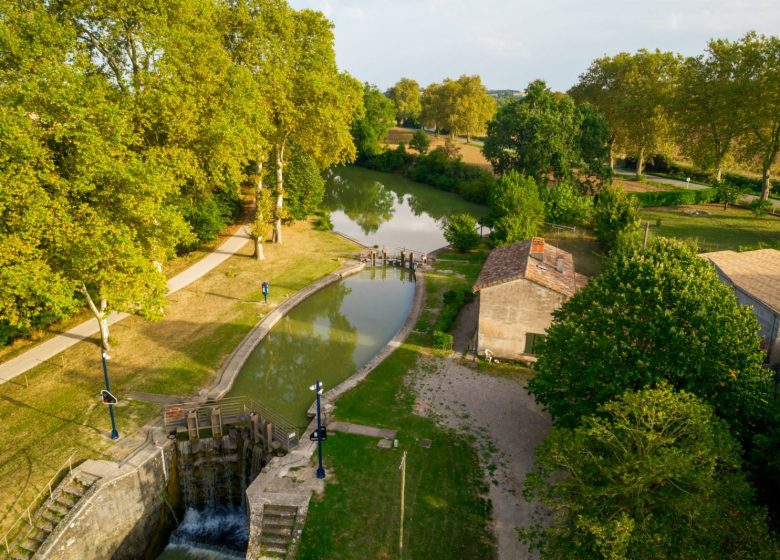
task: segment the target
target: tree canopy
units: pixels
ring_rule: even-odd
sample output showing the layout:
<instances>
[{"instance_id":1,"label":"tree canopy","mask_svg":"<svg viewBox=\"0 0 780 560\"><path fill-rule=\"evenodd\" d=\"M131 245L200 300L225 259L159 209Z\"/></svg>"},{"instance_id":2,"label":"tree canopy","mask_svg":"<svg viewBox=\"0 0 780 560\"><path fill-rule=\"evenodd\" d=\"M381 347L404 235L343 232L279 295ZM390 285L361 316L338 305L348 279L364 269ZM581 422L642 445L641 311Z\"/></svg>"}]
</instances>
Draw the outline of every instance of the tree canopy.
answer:
<instances>
[{"instance_id":1,"label":"tree canopy","mask_svg":"<svg viewBox=\"0 0 780 560\"><path fill-rule=\"evenodd\" d=\"M676 392L667 384L659 387L630 392L600 407L597 415L588 416L574 429L556 427L536 451L536 470L526 478L524 492L527 500L541 503L550 512L546 521L521 530L521 538L540 551L543 559L604 559L739 558L774 559L780 550L769 534L765 511L752 506L753 493L739 469L739 446L729 433L728 427L710 408L688 392Z\"/></svg>"},{"instance_id":2,"label":"tree canopy","mask_svg":"<svg viewBox=\"0 0 780 560\"><path fill-rule=\"evenodd\" d=\"M407 78L401 78L396 84L387 91L387 97L395 104L395 118L398 125L402 125L406 121L415 121L419 119L422 108L420 97L420 87L417 81Z\"/></svg>"},{"instance_id":3,"label":"tree canopy","mask_svg":"<svg viewBox=\"0 0 780 560\"><path fill-rule=\"evenodd\" d=\"M770 372L763 368L756 320L750 308L738 304L732 289L719 280L713 266L690 247L676 240L658 238L651 241L646 250L630 246L614 252L600 273L557 311L528 387L538 401L543 404L561 426L572 427L583 417L594 413L597 407L627 391L635 391L665 381L677 389L689 391L713 406L717 413L730 422L732 430L745 442L763 417L772 391Z\"/></svg>"},{"instance_id":4,"label":"tree canopy","mask_svg":"<svg viewBox=\"0 0 780 560\"><path fill-rule=\"evenodd\" d=\"M359 158L374 156L381 151L381 143L394 123L395 108L392 101L377 89L375 85L366 83L364 86L363 97L364 115L360 118L353 121L352 126L352 134Z\"/></svg>"},{"instance_id":5,"label":"tree canopy","mask_svg":"<svg viewBox=\"0 0 780 560\"><path fill-rule=\"evenodd\" d=\"M491 240L498 245L511 244L537 235L544 221L544 204L540 198L538 185L532 177L523 176L513 170L503 176L492 187L490 197L491 217L492 225Z\"/></svg>"},{"instance_id":6,"label":"tree canopy","mask_svg":"<svg viewBox=\"0 0 780 560\"><path fill-rule=\"evenodd\" d=\"M581 136L580 127L583 117L570 97L552 92L543 81L537 80L528 85L522 98L514 99L500 106L494 119L489 122L483 152L497 173L504 174L512 169L540 180L550 174L560 179L571 175L573 169L583 164L580 140ZM595 151L591 141L593 134L587 132L581 145L588 149L587 158L593 158Z\"/></svg>"}]
</instances>

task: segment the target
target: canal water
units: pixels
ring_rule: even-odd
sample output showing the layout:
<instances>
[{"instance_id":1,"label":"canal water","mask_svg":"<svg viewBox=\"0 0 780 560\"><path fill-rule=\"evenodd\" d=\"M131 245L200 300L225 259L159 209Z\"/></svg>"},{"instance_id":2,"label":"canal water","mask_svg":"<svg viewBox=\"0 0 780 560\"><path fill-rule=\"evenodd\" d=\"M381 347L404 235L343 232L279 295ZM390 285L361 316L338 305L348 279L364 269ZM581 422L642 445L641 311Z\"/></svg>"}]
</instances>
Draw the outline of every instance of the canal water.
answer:
<instances>
[{"instance_id":1,"label":"canal water","mask_svg":"<svg viewBox=\"0 0 780 560\"><path fill-rule=\"evenodd\" d=\"M394 267L376 267L362 272L330 285L306 299L280 320L252 352L242 368L228 397L247 396L274 410L300 427L308 425L306 413L314 399L314 393L308 388L320 378L326 391L350 376L372 358L402 326L410 310L414 293L414 280L412 271Z\"/></svg>"},{"instance_id":2,"label":"canal water","mask_svg":"<svg viewBox=\"0 0 780 560\"><path fill-rule=\"evenodd\" d=\"M329 212L335 231L342 233L366 245L391 248L404 248L427 253L447 245L441 230L443 218L458 213L469 213L478 218L486 215L487 207L468 202L457 195L414 182L398 175L378 172L354 166L335 167L328 172L325 197L323 208Z\"/></svg>"},{"instance_id":3,"label":"canal water","mask_svg":"<svg viewBox=\"0 0 780 560\"><path fill-rule=\"evenodd\" d=\"M326 391L349 377L376 355L402 326L411 310L415 288L413 271L394 267L375 267L330 285L306 299L280 320L254 350L243 366L228 396L248 396L302 427L308 424L307 411L315 398L310 386L318 379L322 381ZM441 233L442 218L455 213L468 212L476 216L484 216L486 208L466 202L454 195L412 182L398 176L352 167L342 167L329 171L325 208L330 211L334 229L365 244L429 252L447 244ZM224 560L242 556L248 534L248 523L242 507L220 507L204 511L188 510L158 560Z\"/></svg>"}]
</instances>

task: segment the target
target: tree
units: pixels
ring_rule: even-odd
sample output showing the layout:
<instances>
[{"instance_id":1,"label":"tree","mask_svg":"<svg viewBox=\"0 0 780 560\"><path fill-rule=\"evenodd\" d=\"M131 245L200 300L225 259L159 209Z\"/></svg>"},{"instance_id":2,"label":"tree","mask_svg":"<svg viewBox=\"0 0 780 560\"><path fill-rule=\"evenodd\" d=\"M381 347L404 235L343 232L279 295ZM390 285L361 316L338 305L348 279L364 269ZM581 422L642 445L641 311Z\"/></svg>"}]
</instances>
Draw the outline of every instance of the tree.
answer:
<instances>
[{"instance_id":1,"label":"tree","mask_svg":"<svg viewBox=\"0 0 780 560\"><path fill-rule=\"evenodd\" d=\"M607 188L597 194L593 217L593 230L602 245L608 250L612 249L618 242L621 236L632 236L638 234L640 224L638 203L635 198L627 194L623 190L616 188Z\"/></svg>"},{"instance_id":2,"label":"tree","mask_svg":"<svg viewBox=\"0 0 780 560\"><path fill-rule=\"evenodd\" d=\"M452 119L453 131L466 134L467 143L470 143L472 134L479 134L485 131L487 123L494 115L496 111L496 104L494 99L489 96L478 75L469 76L463 75L457 81L457 87L455 95Z\"/></svg>"},{"instance_id":3,"label":"tree","mask_svg":"<svg viewBox=\"0 0 780 560\"><path fill-rule=\"evenodd\" d=\"M391 100L379 91L376 86L366 83L364 87L363 97L364 115L352 123L351 129L354 143L357 149L358 159L377 155L381 150L380 142L385 138L388 132L393 125L395 109Z\"/></svg>"},{"instance_id":4,"label":"tree","mask_svg":"<svg viewBox=\"0 0 780 560\"><path fill-rule=\"evenodd\" d=\"M0 199L9 200L8 215L18 217L7 221L0 244L10 249L21 240L27 272L45 275L47 287L62 306L70 293L78 292L98 321L103 349L109 348L108 317L111 311L134 312L152 319L161 316L166 287L161 265L190 233L173 202L178 194L179 180L167 159L171 152L150 148L139 150L144 143L135 122L135 107L124 103L125 97L102 73L95 72L90 60L77 43L70 24L56 19L40 5L21 12L9 7L4 14L4 35L15 46L14 56L4 56L1 63L0 102L3 117L10 120L11 130L25 134L5 135L0 173L9 180L2 186L19 190L1 194ZM6 277L17 283L10 291L18 293L25 289L22 276Z\"/></svg>"},{"instance_id":5,"label":"tree","mask_svg":"<svg viewBox=\"0 0 780 560\"><path fill-rule=\"evenodd\" d=\"M477 220L468 213L452 215L444 220L443 232L446 241L454 247L458 252L465 252L474 248L479 244L480 238L477 232Z\"/></svg>"},{"instance_id":6,"label":"tree","mask_svg":"<svg viewBox=\"0 0 780 560\"><path fill-rule=\"evenodd\" d=\"M292 220L303 220L316 212L323 200L325 192L325 181L321 174L314 158L297 145L292 145L290 149L290 156L287 166L285 195L286 193L285 205L287 212L287 219Z\"/></svg>"},{"instance_id":7,"label":"tree","mask_svg":"<svg viewBox=\"0 0 780 560\"><path fill-rule=\"evenodd\" d=\"M627 391L635 391L665 381L676 389L689 391L713 406L716 412L728 422L744 443L764 414L771 390L770 372L761 366L763 358L759 345L758 324L750 308L738 304L732 289L720 281L712 265L696 254L694 249L676 240L657 238L651 241L646 250L630 247L613 253L600 273L557 311L547 334L547 342L539 357L529 389L561 426L574 427L582 417L594 413L599 405Z\"/></svg>"},{"instance_id":8,"label":"tree","mask_svg":"<svg viewBox=\"0 0 780 560\"><path fill-rule=\"evenodd\" d=\"M418 119L422 109L419 84L415 80L407 78L401 78L395 85L388 90L387 96L395 105L395 109L396 113L395 118L398 125L400 126L406 121L413 121Z\"/></svg>"},{"instance_id":9,"label":"tree","mask_svg":"<svg viewBox=\"0 0 780 560\"><path fill-rule=\"evenodd\" d=\"M446 126L446 114L447 112L445 94L442 84L433 83L424 89L421 95L421 111L420 118L423 125L434 130L438 134L440 130Z\"/></svg>"},{"instance_id":10,"label":"tree","mask_svg":"<svg viewBox=\"0 0 780 560\"><path fill-rule=\"evenodd\" d=\"M571 180L563 180L550 187L540 187L540 193L545 205L544 215L546 221L556 224L589 225L593 208L593 198L580 193L579 187Z\"/></svg>"},{"instance_id":11,"label":"tree","mask_svg":"<svg viewBox=\"0 0 780 560\"><path fill-rule=\"evenodd\" d=\"M488 123L488 132L482 151L497 173L503 174L512 169L540 180L549 173L559 178L567 176L580 159L577 143L579 127L581 117L570 97L563 95L555 95L541 79L531 83L526 89L524 97L510 101L500 107L494 119Z\"/></svg>"},{"instance_id":12,"label":"tree","mask_svg":"<svg viewBox=\"0 0 780 560\"><path fill-rule=\"evenodd\" d=\"M775 558L780 551L768 532L765 512L752 506L753 492L739 468L739 446L729 433L728 426L714 415L711 408L689 393L676 391L663 384L659 387L627 393L599 408L597 415L585 417L576 429L556 427L536 451L536 470L526 477L524 495L528 501L538 501L550 511L549 522L521 530L521 538L540 551L543 559L583 559L752 558Z\"/></svg>"},{"instance_id":13,"label":"tree","mask_svg":"<svg viewBox=\"0 0 780 560\"><path fill-rule=\"evenodd\" d=\"M422 129L418 129L413 135L409 143L409 146L414 149L418 152L420 156L424 156L428 150L430 146L430 141L425 133Z\"/></svg>"},{"instance_id":14,"label":"tree","mask_svg":"<svg viewBox=\"0 0 780 560\"><path fill-rule=\"evenodd\" d=\"M587 102L579 105L578 110L581 116L581 121L579 126L578 143L580 158L581 175L591 172L598 178L603 179L609 176L611 171L608 165L610 135L606 119L597 108Z\"/></svg>"},{"instance_id":15,"label":"tree","mask_svg":"<svg viewBox=\"0 0 780 560\"><path fill-rule=\"evenodd\" d=\"M268 116L269 125L265 132L266 141L271 147L275 173L274 240L281 244L285 194L284 171L290 144L294 143L304 148L315 160L321 169L354 159L355 149L350 131L351 123L363 115L362 85L349 75L338 71L335 60L332 24L321 13L308 10L294 11L282 0L243 0L231 4L242 14L249 18L261 39L243 46L239 40L238 46L250 51L256 50L252 66Z\"/></svg>"},{"instance_id":16,"label":"tree","mask_svg":"<svg viewBox=\"0 0 780 560\"><path fill-rule=\"evenodd\" d=\"M580 76L580 81L570 92L579 101L587 101L593 104L604 114L612 134L610 145L612 150L610 161L614 162L614 149L617 144L630 156L637 159L636 174L639 179L642 175L646 159L667 146L670 133L670 120L667 113L671 102L674 81L679 64L679 56L657 50L652 52L642 49L635 54L621 53L613 57L605 57L594 61L586 73Z\"/></svg>"},{"instance_id":17,"label":"tree","mask_svg":"<svg viewBox=\"0 0 780 560\"><path fill-rule=\"evenodd\" d=\"M682 154L690 158L700 168L713 171L716 181L721 182L724 167L728 162L736 139L743 134L748 107L747 86L748 79L741 61L739 44L725 40L710 40L706 54L686 59L681 67L672 102L675 133Z\"/></svg>"},{"instance_id":18,"label":"tree","mask_svg":"<svg viewBox=\"0 0 780 560\"><path fill-rule=\"evenodd\" d=\"M497 182L492 189L490 196L491 218L493 223L491 237L494 243L498 245L511 244L537 235L544 221L544 205L539 196L539 188L533 178L520 175L515 171L510 171Z\"/></svg>"},{"instance_id":19,"label":"tree","mask_svg":"<svg viewBox=\"0 0 780 560\"><path fill-rule=\"evenodd\" d=\"M761 200L767 200L771 189L771 172L780 152L780 37L759 35L749 32L740 42L742 64L749 77L746 95L749 105L746 122L747 133L740 138L742 159L753 164L757 163L762 176Z\"/></svg>"}]
</instances>

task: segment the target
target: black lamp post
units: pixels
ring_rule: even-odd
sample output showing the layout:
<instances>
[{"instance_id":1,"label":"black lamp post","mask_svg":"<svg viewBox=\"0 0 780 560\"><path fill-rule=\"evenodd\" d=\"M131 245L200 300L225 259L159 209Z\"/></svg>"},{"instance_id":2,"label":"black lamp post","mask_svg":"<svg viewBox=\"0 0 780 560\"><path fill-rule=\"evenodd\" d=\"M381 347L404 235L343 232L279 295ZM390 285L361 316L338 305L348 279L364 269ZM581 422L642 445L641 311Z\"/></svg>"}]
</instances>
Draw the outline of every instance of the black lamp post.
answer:
<instances>
[{"instance_id":1,"label":"black lamp post","mask_svg":"<svg viewBox=\"0 0 780 560\"><path fill-rule=\"evenodd\" d=\"M317 479L325 479L325 471L323 466L322 451L322 442L326 437L324 428L322 427L321 414L321 395L323 391L322 383L318 380L314 385L310 386L310 390L316 391L317 425L316 434L312 434L318 443L318 455L319 465L316 473Z\"/></svg>"},{"instance_id":2,"label":"black lamp post","mask_svg":"<svg viewBox=\"0 0 780 560\"><path fill-rule=\"evenodd\" d=\"M102 361L106 391L110 396L110 390L109 379L107 369L107 361L110 357L103 348L101 351ZM114 414L113 409L113 405L110 401L108 404L112 428L111 439L118 439L119 435L116 426Z\"/></svg>"}]
</instances>

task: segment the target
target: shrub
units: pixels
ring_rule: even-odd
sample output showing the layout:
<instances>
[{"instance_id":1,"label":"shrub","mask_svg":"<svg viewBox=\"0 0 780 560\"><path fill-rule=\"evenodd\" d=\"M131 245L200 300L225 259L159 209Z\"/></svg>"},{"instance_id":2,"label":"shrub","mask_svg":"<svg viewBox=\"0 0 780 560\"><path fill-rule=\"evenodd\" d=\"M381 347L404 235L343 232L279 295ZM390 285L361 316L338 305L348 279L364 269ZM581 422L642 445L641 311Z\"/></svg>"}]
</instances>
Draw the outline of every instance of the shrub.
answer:
<instances>
[{"instance_id":1,"label":"shrub","mask_svg":"<svg viewBox=\"0 0 780 560\"><path fill-rule=\"evenodd\" d=\"M577 185L568 180L562 181L552 187L540 186L540 193L545 205L545 221L557 224L586 225L590 222L593 205L592 198L581 194Z\"/></svg>"},{"instance_id":2,"label":"shrub","mask_svg":"<svg viewBox=\"0 0 780 560\"><path fill-rule=\"evenodd\" d=\"M459 252L465 252L474 248L479 244L480 238L476 230L477 224L476 218L466 213L453 215L445 219L443 229L444 238Z\"/></svg>"},{"instance_id":3,"label":"shrub","mask_svg":"<svg viewBox=\"0 0 780 560\"><path fill-rule=\"evenodd\" d=\"M763 216L771 209L773 205L770 201L766 200L754 199L749 205L749 207L754 216L754 217L758 218Z\"/></svg>"},{"instance_id":4,"label":"shrub","mask_svg":"<svg viewBox=\"0 0 780 560\"><path fill-rule=\"evenodd\" d=\"M629 197L624 191L612 188L608 188L599 194L594 208L593 229L601 244L608 250L612 248L620 238L626 240L639 232L639 215L637 202L634 197Z\"/></svg>"},{"instance_id":5,"label":"shrub","mask_svg":"<svg viewBox=\"0 0 780 560\"><path fill-rule=\"evenodd\" d=\"M432 345L434 348L441 349L451 350L453 343L453 336L449 333L444 332L440 331L433 331L433 340Z\"/></svg>"},{"instance_id":6,"label":"shrub","mask_svg":"<svg viewBox=\"0 0 780 560\"><path fill-rule=\"evenodd\" d=\"M434 331L449 331L465 301L465 296L464 292L457 292L450 290L443 295L444 306L434 326Z\"/></svg>"}]
</instances>

